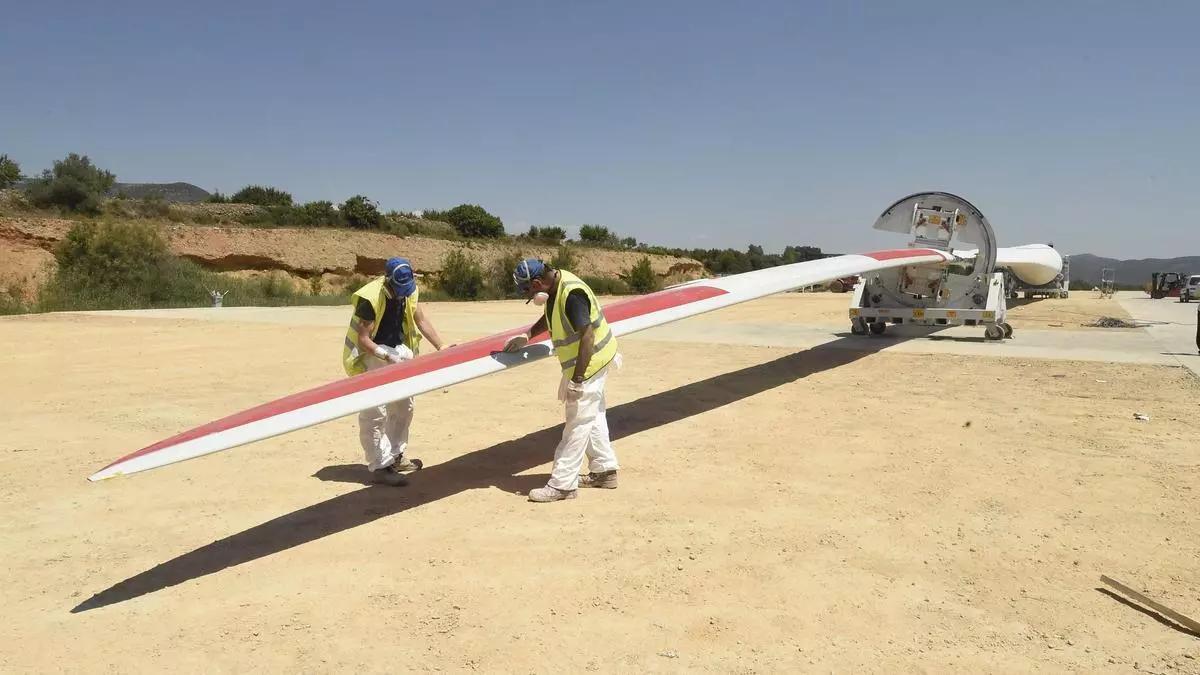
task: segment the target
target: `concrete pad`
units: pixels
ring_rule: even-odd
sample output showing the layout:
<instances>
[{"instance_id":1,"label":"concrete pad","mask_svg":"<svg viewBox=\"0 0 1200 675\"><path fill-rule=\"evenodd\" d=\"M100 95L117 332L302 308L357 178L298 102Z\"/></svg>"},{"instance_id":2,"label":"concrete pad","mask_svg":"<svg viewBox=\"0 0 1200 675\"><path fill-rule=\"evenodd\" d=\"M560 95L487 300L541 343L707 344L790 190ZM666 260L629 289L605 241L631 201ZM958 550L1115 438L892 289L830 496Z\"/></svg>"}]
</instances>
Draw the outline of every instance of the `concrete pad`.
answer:
<instances>
[{"instance_id":1,"label":"concrete pad","mask_svg":"<svg viewBox=\"0 0 1200 675\"><path fill-rule=\"evenodd\" d=\"M1178 366L1175 357L1164 354L1158 342L1142 329L1101 329L1057 330L1017 329L1013 338L999 342L984 340L980 327L925 328L914 326L891 326L883 336L854 336L844 327L755 323L719 324L698 317L645 331L625 339L806 349L820 345L848 349L910 353L975 355L980 356L1098 361Z\"/></svg>"},{"instance_id":2,"label":"concrete pad","mask_svg":"<svg viewBox=\"0 0 1200 675\"><path fill-rule=\"evenodd\" d=\"M1117 295L1118 302L1136 320L1146 324L1143 329L1157 344L1160 354L1189 369L1200 377L1200 353L1197 349L1196 340L1197 323L1200 319L1200 303L1182 303L1174 298L1153 299L1141 292L1122 292Z\"/></svg>"}]
</instances>

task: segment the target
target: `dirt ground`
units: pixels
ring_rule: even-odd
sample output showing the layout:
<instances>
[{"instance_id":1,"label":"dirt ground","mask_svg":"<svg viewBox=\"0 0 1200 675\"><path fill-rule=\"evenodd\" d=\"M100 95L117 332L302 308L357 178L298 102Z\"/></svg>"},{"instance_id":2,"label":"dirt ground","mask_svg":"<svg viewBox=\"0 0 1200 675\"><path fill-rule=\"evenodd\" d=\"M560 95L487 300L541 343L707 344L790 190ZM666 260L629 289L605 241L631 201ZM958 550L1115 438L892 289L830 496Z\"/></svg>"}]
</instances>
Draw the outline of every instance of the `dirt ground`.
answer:
<instances>
[{"instance_id":1,"label":"dirt ground","mask_svg":"<svg viewBox=\"0 0 1200 675\"><path fill-rule=\"evenodd\" d=\"M339 377L342 330L337 308L261 310L253 321L169 319L130 315L44 315L0 318L2 436L0 474L3 627L0 672L487 671L943 672L960 671L1200 672L1200 637L1187 635L1097 589L1104 573L1200 619L1200 486L1198 380L1182 368L1075 361L857 351L819 347L804 351L621 338L627 367L609 383L609 416L622 471L619 490L582 492L577 500L537 505L522 496L545 481L561 421L554 364L547 360L418 398L413 453L427 464L406 489L367 486L353 417L155 471L90 485L85 476L120 455L214 418ZM516 302L429 306L443 332L459 341L534 318L532 309ZM755 321L774 313L817 322L848 296L791 296L726 309L693 322Z\"/></svg>"}]
</instances>

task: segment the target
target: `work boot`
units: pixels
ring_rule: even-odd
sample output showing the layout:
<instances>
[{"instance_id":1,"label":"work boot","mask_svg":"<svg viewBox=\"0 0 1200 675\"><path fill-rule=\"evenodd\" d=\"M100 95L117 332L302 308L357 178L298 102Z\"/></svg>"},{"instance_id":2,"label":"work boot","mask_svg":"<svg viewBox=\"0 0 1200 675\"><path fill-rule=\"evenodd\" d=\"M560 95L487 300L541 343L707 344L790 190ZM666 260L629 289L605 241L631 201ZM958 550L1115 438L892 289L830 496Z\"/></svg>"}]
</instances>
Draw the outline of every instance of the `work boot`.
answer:
<instances>
[{"instance_id":1,"label":"work boot","mask_svg":"<svg viewBox=\"0 0 1200 675\"><path fill-rule=\"evenodd\" d=\"M410 460L402 456L396 460L393 465L397 471L404 472L414 472L423 468L423 461L417 458Z\"/></svg>"},{"instance_id":2,"label":"work boot","mask_svg":"<svg viewBox=\"0 0 1200 675\"><path fill-rule=\"evenodd\" d=\"M373 471L372 475L374 482L396 487L408 485L408 478L398 471L393 464L389 466Z\"/></svg>"},{"instance_id":3,"label":"work boot","mask_svg":"<svg viewBox=\"0 0 1200 675\"><path fill-rule=\"evenodd\" d=\"M549 502L576 498L577 494L577 490L566 491L548 486L535 489L530 492L528 496L530 501L537 502Z\"/></svg>"},{"instance_id":4,"label":"work boot","mask_svg":"<svg viewBox=\"0 0 1200 675\"><path fill-rule=\"evenodd\" d=\"M592 472L586 475L581 476L579 482L580 487L590 487L597 488L614 489L618 486L617 475L617 470L611 470L600 472Z\"/></svg>"}]
</instances>

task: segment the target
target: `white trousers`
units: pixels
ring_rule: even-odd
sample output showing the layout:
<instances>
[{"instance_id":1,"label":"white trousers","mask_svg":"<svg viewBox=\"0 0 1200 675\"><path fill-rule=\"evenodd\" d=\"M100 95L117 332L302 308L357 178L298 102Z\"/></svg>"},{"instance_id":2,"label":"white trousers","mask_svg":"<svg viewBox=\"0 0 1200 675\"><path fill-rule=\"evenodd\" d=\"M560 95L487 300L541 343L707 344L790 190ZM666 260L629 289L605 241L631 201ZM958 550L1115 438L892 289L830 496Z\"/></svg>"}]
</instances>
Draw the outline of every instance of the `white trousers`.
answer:
<instances>
[{"instance_id":1,"label":"white trousers","mask_svg":"<svg viewBox=\"0 0 1200 675\"><path fill-rule=\"evenodd\" d=\"M565 425L562 438L556 449L549 486L561 490L568 491L578 489L579 475L585 454L589 461L589 471L596 472L615 470L619 468L616 456L610 441L606 416L605 385L609 367L605 367L583 383L583 394L576 401L565 401ZM565 399L566 385L570 378L565 372L560 387L560 398Z\"/></svg>"},{"instance_id":2,"label":"white trousers","mask_svg":"<svg viewBox=\"0 0 1200 675\"><path fill-rule=\"evenodd\" d=\"M410 427L413 419L414 403L412 398L406 398L381 406L365 409L359 413L360 440L368 467L372 471L390 466L403 456L408 444ZM374 370L390 364L368 353L363 360L368 370Z\"/></svg>"}]
</instances>

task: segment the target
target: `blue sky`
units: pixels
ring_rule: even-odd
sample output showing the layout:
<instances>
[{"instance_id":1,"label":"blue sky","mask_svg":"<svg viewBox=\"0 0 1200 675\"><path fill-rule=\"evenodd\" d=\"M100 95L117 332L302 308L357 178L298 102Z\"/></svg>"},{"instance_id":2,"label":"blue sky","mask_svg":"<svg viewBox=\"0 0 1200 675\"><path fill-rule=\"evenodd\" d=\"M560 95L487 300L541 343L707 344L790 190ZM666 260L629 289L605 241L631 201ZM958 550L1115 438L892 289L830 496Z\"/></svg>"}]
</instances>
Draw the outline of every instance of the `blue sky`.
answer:
<instances>
[{"instance_id":1,"label":"blue sky","mask_svg":"<svg viewBox=\"0 0 1200 675\"><path fill-rule=\"evenodd\" d=\"M33 174L70 151L85 153L126 181L186 181L228 192L252 182L280 186L304 201L367 194L386 208L415 209L477 202L503 218L510 232L541 224L600 223L653 243L691 247L808 244L843 252L902 243L896 236L869 230L876 215L896 198L928 188L956 192L975 202L992 221L1002 245L1052 241L1063 251L1128 258L1200 254L1200 40L1200 2L812 3L598 2L246 3L4 3L0 25L0 148Z\"/></svg>"}]
</instances>

